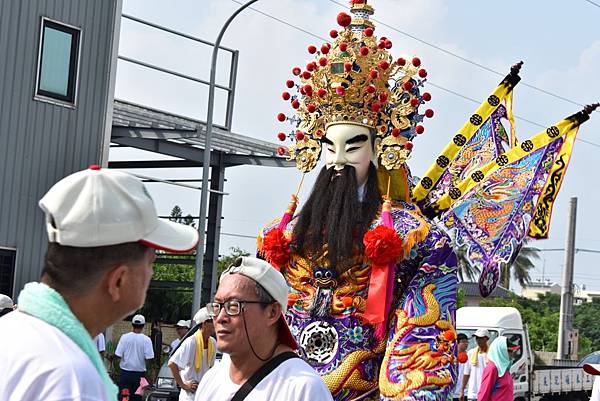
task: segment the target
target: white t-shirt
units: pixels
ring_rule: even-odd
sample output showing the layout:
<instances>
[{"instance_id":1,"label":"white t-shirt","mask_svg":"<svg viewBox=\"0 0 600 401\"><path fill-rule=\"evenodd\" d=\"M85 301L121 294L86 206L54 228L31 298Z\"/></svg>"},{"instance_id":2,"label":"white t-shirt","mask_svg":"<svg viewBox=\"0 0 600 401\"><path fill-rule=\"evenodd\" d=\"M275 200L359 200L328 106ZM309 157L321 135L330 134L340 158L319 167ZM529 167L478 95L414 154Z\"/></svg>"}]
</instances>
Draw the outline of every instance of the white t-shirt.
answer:
<instances>
[{"instance_id":1,"label":"white t-shirt","mask_svg":"<svg viewBox=\"0 0 600 401\"><path fill-rule=\"evenodd\" d=\"M262 380L246 397L244 401L333 401L332 396L322 379L317 374L308 364L299 358L293 358L285 361ZM204 376L198 387L195 401L230 401L241 386L232 382L229 373L231 362L230 358L224 354L222 361L209 370Z\"/></svg>"},{"instance_id":2,"label":"white t-shirt","mask_svg":"<svg viewBox=\"0 0 600 401\"><path fill-rule=\"evenodd\" d=\"M181 340L182 339L177 338L171 342L170 347L170 355L173 355L173 351L174 352L176 347L180 344Z\"/></svg>"},{"instance_id":3,"label":"white t-shirt","mask_svg":"<svg viewBox=\"0 0 600 401\"><path fill-rule=\"evenodd\" d=\"M458 363L458 371L456 383L455 382L454 398L458 398L460 397L460 393L462 386L465 367L465 366L468 362L466 363Z\"/></svg>"},{"instance_id":4,"label":"white t-shirt","mask_svg":"<svg viewBox=\"0 0 600 401\"><path fill-rule=\"evenodd\" d=\"M97 335L94 340L96 344L97 348L99 352L103 352L106 350L105 343L105 338L103 333L101 333Z\"/></svg>"},{"instance_id":5,"label":"white t-shirt","mask_svg":"<svg viewBox=\"0 0 600 401\"><path fill-rule=\"evenodd\" d=\"M108 400L103 382L90 359L73 341L57 328L41 320L16 310L0 318L0 401L101 401Z\"/></svg>"},{"instance_id":6,"label":"white t-shirt","mask_svg":"<svg viewBox=\"0 0 600 401\"><path fill-rule=\"evenodd\" d=\"M119 364L120 368L129 371L143 372L146 371L146 359L150 359L154 358L152 343L149 337L141 333L130 332L121 336L114 354L122 359Z\"/></svg>"},{"instance_id":7,"label":"white t-shirt","mask_svg":"<svg viewBox=\"0 0 600 401\"><path fill-rule=\"evenodd\" d=\"M174 362L180 369L180 375L184 381L192 381L200 382L205 372L214 365L216 354L216 341L211 336L209 340L213 345L215 352L210 361L208 361L208 352L206 348L203 352L202 366L199 371L196 371L195 366L196 345L195 336L192 336L187 338L170 358L169 363ZM187 391L182 389L179 397L179 401L194 401L195 393Z\"/></svg>"},{"instance_id":8,"label":"white t-shirt","mask_svg":"<svg viewBox=\"0 0 600 401\"><path fill-rule=\"evenodd\" d=\"M592 391L590 396L589 401L600 401L600 376L595 376L593 384Z\"/></svg>"},{"instance_id":9,"label":"white t-shirt","mask_svg":"<svg viewBox=\"0 0 600 401\"><path fill-rule=\"evenodd\" d=\"M477 348L472 348L468 353L468 360L465 364L464 375L470 375L468 383L468 390L464 395L469 399L477 399L477 395L481 384L482 375L486 364L486 353L479 352L478 357L477 365L473 366L471 363L471 359L473 354Z\"/></svg>"}]
</instances>

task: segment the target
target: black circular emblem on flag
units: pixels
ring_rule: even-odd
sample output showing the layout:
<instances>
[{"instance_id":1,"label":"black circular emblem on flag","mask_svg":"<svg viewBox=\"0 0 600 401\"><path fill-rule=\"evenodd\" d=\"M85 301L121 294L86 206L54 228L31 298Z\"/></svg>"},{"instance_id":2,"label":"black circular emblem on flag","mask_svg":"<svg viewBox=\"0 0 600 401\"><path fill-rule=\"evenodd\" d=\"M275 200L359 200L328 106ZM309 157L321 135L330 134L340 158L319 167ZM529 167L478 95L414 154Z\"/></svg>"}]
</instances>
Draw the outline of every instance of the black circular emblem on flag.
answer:
<instances>
[{"instance_id":1,"label":"black circular emblem on flag","mask_svg":"<svg viewBox=\"0 0 600 401\"><path fill-rule=\"evenodd\" d=\"M500 99L495 95L490 95L487 100L490 105L494 107L499 105L500 101Z\"/></svg>"},{"instance_id":2,"label":"black circular emblem on flag","mask_svg":"<svg viewBox=\"0 0 600 401\"><path fill-rule=\"evenodd\" d=\"M504 154L500 154L496 160L496 164L497 162L498 166L503 166L507 164L509 160L508 161L508 157Z\"/></svg>"},{"instance_id":3,"label":"black circular emblem on flag","mask_svg":"<svg viewBox=\"0 0 600 401\"><path fill-rule=\"evenodd\" d=\"M472 179L476 182L480 182L484 177L484 175L481 171L477 170L471 175Z\"/></svg>"},{"instance_id":4,"label":"black circular emblem on flag","mask_svg":"<svg viewBox=\"0 0 600 401\"><path fill-rule=\"evenodd\" d=\"M430 177L425 177L421 180L421 184L425 189L429 189L432 187L433 183Z\"/></svg>"},{"instance_id":5,"label":"black circular emblem on flag","mask_svg":"<svg viewBox=\"0 0 600 401\"><path fill-rule=\"evenodd\" d=\"M477 126L481 124L483 121L482 117L478 114L473 114L470 119L470 121L472 124Z\"/></svg>"},{"instance_id":6,"label":"black circular emblem on flag","mask_svg":"<svg viewBox=\"0 0 600 401\"><path fill-rule=\"evenodd\" d=\"M460 134L455 135L453 139L454 144L458 146L462 146L466 143L466 139L465 136L459 133Z\"/></svg>"},{"instance_id":7,"label":"black circular emblem on flag","mask_svg":"<svg viewBox=\"0 0 600 401\"><path fill-rule=\"evenodd\" d=\"M524 151L528 152L532 150L534 146L532 141L531 140L527 140L523 142L522 142L520 146Z\"/></svg>"},{"instance_id":8,"label":"black circular emblem on flag","mask_svg":"<svg viewBox=\"0 0 600 401\"><path fill-rule=\"evenodd\" d=\"M547 134L550 138L554 138L560 135L560 131L556 126L552 126L546 130Z\"/></svg>"},{"instance_id":9,"label":"black circular emblem on flag","mask_svg":"<svg viewBox=\"0 0 600 401\"><path fill-rule=\"evenodd\" d=\"M450 189L449 193L450 197L454 200L458 199L461 195L461 191L458 188L454 187Z\"/></svg>"},{"instance_id":10,"label":"black circular emblem on flag","mask_svg":"<svg viewBox=\"0 0 600 401\"><path fill-rule=\"evenodd\" d=\"M439 156L436 160L437 165L443 168L447 167L449 163L449 159L445 156L441 155L443 156Z\"/></svg>"}]
</instances>

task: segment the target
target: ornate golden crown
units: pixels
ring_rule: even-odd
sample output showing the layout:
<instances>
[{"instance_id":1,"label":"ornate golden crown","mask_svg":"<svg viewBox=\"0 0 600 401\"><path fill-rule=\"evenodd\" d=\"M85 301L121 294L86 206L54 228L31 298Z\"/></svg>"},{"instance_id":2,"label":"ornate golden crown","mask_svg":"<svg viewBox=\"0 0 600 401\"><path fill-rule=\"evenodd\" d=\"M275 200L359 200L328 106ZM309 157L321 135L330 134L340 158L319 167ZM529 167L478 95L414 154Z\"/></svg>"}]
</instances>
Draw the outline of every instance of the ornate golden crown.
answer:
<instances>
[{"instance_id":1,"label":"ornate golden crown","mask_svg":"<svg viewBox=\"0 0 600 401\"><path fill-rule=\"evenodd\" d=\"M290 133L279 132L278 138L283 141L289 139L295 143L287 148L279 147L279 153L283 155L287 153L290 160L295 160L299 169L306 173L316 166L321 150L321 138L328 127L338 123L356 124L373 129L380 140L377 150L380 162L388 170L400 168L411 153L413 137L424 132L424 127L419 124L426 117L433 117L433 111L429 109L422 115L418 113L419 105L431 99L430 93L419 93L428 72L421 67L421 62L416 56L409 60L402 58L394 60L388 51L393 43L385 37L378 39L374 34L374 25L369 19L375 10L364 0L352 0L351 5L351 16L343 12L337 16L337 23L343 27L343 31L332 30L329 35L334 39L333 44L325 43L318 49L315 45L308 46L308 52L315 57L304 68L296 67L292 70L294 77L286 82L287 89L297 89L298 95L285 91L282 95L283 100L290 103L297 116L290 117L281 112L276 117L280 122L290 121L296 128Z\"/></svg>"}]
</instances>

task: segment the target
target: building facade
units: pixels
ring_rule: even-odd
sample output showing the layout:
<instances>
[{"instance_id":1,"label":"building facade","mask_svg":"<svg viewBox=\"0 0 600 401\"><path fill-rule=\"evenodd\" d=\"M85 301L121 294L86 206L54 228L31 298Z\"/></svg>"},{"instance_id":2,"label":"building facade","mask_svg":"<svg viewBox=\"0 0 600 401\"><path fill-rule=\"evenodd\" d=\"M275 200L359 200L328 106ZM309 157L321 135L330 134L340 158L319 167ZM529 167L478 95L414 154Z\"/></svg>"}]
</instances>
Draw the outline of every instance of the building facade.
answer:
<instances>
[{"instance_id":1,"label":"building facade","mask_svg":"<svg viewBox=\"0 0 600 401\"><path fill-rule=\"evenodd\" d=\"M122 0L1 0L0 5L0 292L15 298L25 283L39 279L47 240L43 214L37 205L38 201L53 184L65 176L93 164L107 164L110 136Z\"/></svg>"}]
</instances>

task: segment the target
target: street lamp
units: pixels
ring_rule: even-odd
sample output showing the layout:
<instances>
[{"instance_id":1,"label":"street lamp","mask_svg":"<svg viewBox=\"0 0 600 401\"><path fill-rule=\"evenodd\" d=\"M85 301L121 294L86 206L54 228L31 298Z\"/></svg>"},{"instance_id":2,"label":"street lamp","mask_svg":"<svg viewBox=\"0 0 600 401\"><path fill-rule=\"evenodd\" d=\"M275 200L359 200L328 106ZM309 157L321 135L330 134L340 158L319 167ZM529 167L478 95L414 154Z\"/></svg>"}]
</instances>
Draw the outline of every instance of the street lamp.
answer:
<instances>
[{"instance_id":1,"label":"street lamp","mask_svg":"<svg viewBox=\"0 0 600 401\"><path fill-rule=\"evenodd\" d=\"M245 9L259 0L250 0L239 8L230 16L221 29L215 42L212 53L209 88L208 104L205 141L203 159L203 165L201 195L198 230L199 238L196 253L192 316L200 308L202 275L204 254L207 205L207 201L209 188L209 175L211 156L212 137L214 106L215 87L216 75L216 68L218 52L223 35L235 17Z\"/></svg>"}]
</instances>

